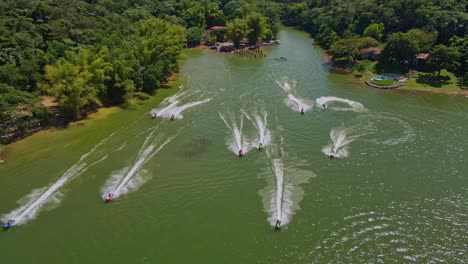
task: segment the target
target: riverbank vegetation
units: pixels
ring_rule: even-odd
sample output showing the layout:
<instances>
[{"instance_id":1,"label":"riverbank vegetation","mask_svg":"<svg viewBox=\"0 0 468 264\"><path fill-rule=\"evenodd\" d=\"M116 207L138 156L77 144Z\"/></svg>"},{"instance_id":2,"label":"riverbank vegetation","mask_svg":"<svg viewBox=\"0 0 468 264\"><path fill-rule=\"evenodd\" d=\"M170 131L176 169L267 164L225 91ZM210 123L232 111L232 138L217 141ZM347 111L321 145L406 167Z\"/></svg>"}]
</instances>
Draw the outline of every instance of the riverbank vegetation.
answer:
<instances>
[{"instance_id":1,"label":"riverbank vegetation","mask_svg":"<svg viewBox=\"0 0 468 264\"><path fill-rule=\"evenodd\" d=\"M343 0L324 1L312 0L303 1L291 0L203 0L199 1L181 0L154 1L150 0L69 0L57 1L35 0L6 0L0 2L0 130L0 142L6 143L23 136L48 124L52 116L60 115L59 123L82 118L102 105L131 105L135 98L143 98L154 92L169 75L178 69L177 59L184 46L195 46L203 41L211 45L216 42L231 41L239 46L245 38L250 45L255 45L257 41L274 39L278 33L281 19L286 25L299 27L311 33L317 42L329 50L335 63L361 74L368 72L369 68L362 64L362 50L367 49L369 58L378 60L377 69L392 65L409 70L417 66L424 70L439 73L432 79L443 78L446 69L458 76L457 84L463 84L467 82L468 48L466 4L460 1L408 0L373 1ZM421 65L413 57L420 52L430 53L428 64ZM41 98L46 95L54 98L58 104L53 108L44 106Z\"/></svg>"},{"instance_id":2,"label":"riverbank vegetation","mask_svg":"<svg viewBox=\"0 0 468 264\"><path fill-rule=\"evenodd\" d=\"M278 33L280 14L280 4L268 1L200 1L178 0L156 1L144 0L140 1L74 0L53 1L33 0L5 0L0 3L0 116L0 142L7 143L30 133L49 123L51 117L60 114L60 123L85 117L88 113L104 105L130 105L135 97L145 97L143 93L152 94L169 75L178 69L177 60L183 47L199 43L203 38L210 41L235 40L236 36L255 42L259 38L272 38ZM56 108L45 107L40 98L45 95L53 96L58 103ZM228 30L221 30L205 35L205 30L215 25L228 26ZM237 36L228 34L237 31Z\"/></svg>"},{"instance_id":3,"label":"riverbank vegetation","mask_svg":"<svg viewBox=\"0 0 468 264\"><path fill-rule=\"evenodd\" d=\"M400 73L409 74L413 69L423 73L418 75L424 78L430 75L432 82L425 82L425 86L435 83L441 84L446 77L457 76L449 82L456 83L458 87L467 89L468 71L468 20L467 5L463 1L443 0L401 0L379 1L368 0L300 1L293 1L283 0L285 10L282 15L283 21L287 25L299 27L309 32L320 45L329 50L335 64L348 69L358 75L379 73L378 71L368 72L375 68L398 69ZM377 61L377 65L368 68L369 62L362 63L363 59L369 59ZM442 74L442 69L449 70L450 74ZM413 84L418 84L425 81L417 79ZM415 57L420 53L429 55Z\"/></svg>"}]
</instances>

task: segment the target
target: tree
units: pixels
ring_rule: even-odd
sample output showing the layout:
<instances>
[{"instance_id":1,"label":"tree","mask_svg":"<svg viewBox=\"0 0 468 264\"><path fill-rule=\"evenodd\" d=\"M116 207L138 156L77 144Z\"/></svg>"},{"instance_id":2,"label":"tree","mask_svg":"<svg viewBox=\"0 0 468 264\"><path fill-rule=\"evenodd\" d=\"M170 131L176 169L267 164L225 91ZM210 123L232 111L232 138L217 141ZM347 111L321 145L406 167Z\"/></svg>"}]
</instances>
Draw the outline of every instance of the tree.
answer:
<instances>
[{"instance_id":1,"label":"tree","mask_svg":"<svg viewBox=\"0 0 468 264\"><path fill-rule=\"evenodd\" d=\"M420 29L410 29L412 30L408 31L408 35L414 40L417 45L420 52L429 52L436 41L437 40L438 32L434 30L435 31L431 31Z\"/></svg>"},{"instance_id":2,"label":"tree","mask_svg":"<svg viewBox=\"0 0 468 264\"><path fill-rule=\"evenodd\" d=\"M378 41L370 37L363 37L365 38L360 38L342 39L332 44L329 51L332 55L332 60L337 63L345 65L350 64L355 62L360 55L359 49L364 48L373 47L377 47L381 44Z\"/></svg>"},{"instance_id":3,"label":"tree","mask_svg":"<svg viewBox=\"0 0 468 264\"><path fill-rule=\"evenodd\" d=\"M227 23L227 37L231 40L232 40L235 46L238 47L241 40L249 34L250 30L250 29L246 21L242 19L235 19L230 22Z\"/></svg>"},{"instance_id":4,"label":"tree","mask_svg":"<svg viewBox=\"0 0 468 264\"><path fill-rule=\"evenodd\" d=\"M399 33L394 33L390 35L382 53L382 59L386 62L394 62L401 63L406 61L409 62L413 60L418 52L418 48L416 43L413 38L408 35L404 33L398 32Z\"/></svg>"},{"instance_id":5,"label":"tree","mask_svg":"<svg viewBox=\"0 0 468 264\"><path fill-rule=\"evenodd\" d=\"M455 47L448 47L444 45L440 44L440 45L435 45L430 54L430 64L434 69L438 71L438 75L440 76L441 70L444 69L454 72L458 70L460 66L460 54Z\"/></svg>"},{"instance_id":6,"label":"tree","mask_svg":"<svg viewBox=\"0 0 468 264\"><path fill-rule=\"evenodd\" d=\"M187 29L187 43L188 47L193 47L199 45L203 37L204 30L200 28L194 27L190 27L192 28Z\"/></svg>"},{"instance_id":7,"label":"tree","mask_svg":"<svg viewBox=\"0 0 468 264\"><path fill-rule=\"evenodd\" d=\"M111 63L105 62L101 54L94 54L88 50L81 50L78 54L67 52L67 58L61 58L53 65L46 65L45 70L47 83L44 84L45 90L50 94L56 97L59 102L62 109L70 114L75 118L80 118L86 108L95 108L102 105L100 98L100 94L105 94L106 90L105 82L109 79L108 73L111 71Z\"/></svg>"},{"instance_id":8,"label":"tree","mask_svg":"<svg viewBox=\"0 0 468 264\"><path fill-rule=\"evenodd\" d=\"M371 37L379 41L382 39L383 35L384 28L384 24L382 23L376 24L378 23L371 23L364 31L363 36L366 36Z\"/></svg>"},{"instance_id":9,"label":"tree","mask_svg":"<svg viewBox=\"0 0 468 264\"><path fill-rule=\"evenodd\" d=\"M330 28L329 27L325 27L325 29L324 29L315 36L316 40L326 48L329 48L332 44L340 39L337 33Z\"/></svg>"},{"instance_id":10,"label":"tree","mask_svg":"<svg viewBox=\"0 0 468 264\"><path fill-rule=\"evenodd\" d=\"M329 51L332 56L332 60L337 63L340 64L345 65L350 63L354 63L357 58L359 55L359 51L356 44L356 39L342 39L332 44Z\"/></svg>"},{"instance_id":11,"label":"tree","mask_svg":"<svg viewBox=\"0 0 468 264\"><path fill-rule=\"evenodd\" d=\"M250 44L253 45L257 43L259 38L265 37L264 36L264 35L267 29L266 24L266 18L259 14L255 13L250 15L246 17L247 24L250 30L247 34L248 39Z\"/></svg>"},{"instance_id":12,"label":"tree","mask_svg":"<svg viewBox=\"0 0 468 264\"><path fill-rule=\"evenodd\" d=\"M450 38L451 46L457 49L460 54L460 73L465 76L468 75L468 36L465 35L463 38L459 37L456 36L451 39Z\"/></svg>"}]
</instances>

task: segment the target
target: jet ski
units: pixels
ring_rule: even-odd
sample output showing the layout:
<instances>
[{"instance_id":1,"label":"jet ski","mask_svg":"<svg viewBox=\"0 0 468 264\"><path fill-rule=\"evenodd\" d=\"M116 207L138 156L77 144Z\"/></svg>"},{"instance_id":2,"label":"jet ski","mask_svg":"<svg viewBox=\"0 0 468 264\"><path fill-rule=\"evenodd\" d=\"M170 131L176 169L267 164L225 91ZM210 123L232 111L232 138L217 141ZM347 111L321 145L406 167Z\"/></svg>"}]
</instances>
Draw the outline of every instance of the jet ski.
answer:
<instances>
[{"instance_id":1,"label":"jet ski","mask_svg":"<svg viewBox=\"0 0 468 264\"><path fill-rule=\"evenodd\" d=\"M107 202L111 201L114 197L114 194L112 193L110 193L106 196L105 201Z\"/></svg>"},{"instance_id":2,"label":"jet ski","mask_svg":"<svg viewBox=\"0 0 468 264\"><path fill-rule=\"evenodd\" d=\"M336 153L335 152L334 150L331 150L331 153L329 155L330 158L334 158Z\"/></svg>"},{"instance_id":3,"label":"jet ski","mask_svg":"<svg viewBox=\"0 0 468 264\"><path fill-rule=\"evenodd\" d=\"M322 108L325 109L327 108L327 105L326 104L322 104Z\"/></svg>"},{"instance_id":4,"label":"jet ski","mask_svg":"<svg viewBox=\"0 0 468 264\"><path fill-rule=\"evenodd\" d=\"M157 114L156 113L152 113L151 117L152 119L156 119L157 118Z\"/></svg>"},{"instance_id":5,"label":"jet ski","mask_svg":"<svg viewBox=\"0 0 468 264\"><path fill-rule=\"evenodd\" d=\"M301 109L301 114L304 114L304 108Z\"/></svg>"},{"instance_id":6,"label":"jet ski","mask_svg":"<svg viewBox=\"0 0 468 264\"><path fill-rule=\"evenodd\" d=\"M238 151L240 152L238 153L239 157L241 157L245 154L244 153L242 149Z\"/></svg>"},{"instance_id":7,"label":"jet ski","mask_svg":"<svg viewBox=\"0 0 468 264\"><path fill-rule=\"evenodd\" d=\"M263 146L261 142L258 147L259 150L262 150L263 148Z\"/></svg>"},{"instance_id":8,"label":"jet ski","mask_svg":"<svg viewBox=\"0 0 468 264\"><path fill-rule=\"evenodd\" d=\"M274 229L277 230L279 230L281 226L281 220L278 219L276 222Z\"/></svg>"},{"instance_id":9,"label":"jet ski","mask_svg":"<svg viewBox=\"0 0 468 264\"><path fill-rule=\"evenodd\" d=\"M175 119L175 115L173 114L172 113L170 120L174 120Z\"/></svg>"},{"instance_id":10,"label":"jet ski","mask_svg":"<svg viewBox=\"0 0 468 264\"><path fill-rule=\"evenodd\" d=\"M8 229L8 228L12 227L15 222L15 220L11 220L11 219L3 223L3 225L2 225L4 229Z\"/></svg>"}]
</instances>

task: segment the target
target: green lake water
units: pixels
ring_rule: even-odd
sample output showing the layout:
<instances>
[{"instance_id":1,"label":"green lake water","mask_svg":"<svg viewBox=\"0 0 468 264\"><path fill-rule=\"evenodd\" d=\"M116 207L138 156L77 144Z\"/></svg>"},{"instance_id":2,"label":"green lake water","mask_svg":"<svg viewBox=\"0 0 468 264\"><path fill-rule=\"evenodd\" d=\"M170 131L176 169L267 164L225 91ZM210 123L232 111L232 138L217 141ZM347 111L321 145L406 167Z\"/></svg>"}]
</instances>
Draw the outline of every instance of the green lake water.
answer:
<instances>
[{"instance_id":1,"label":"green lake water","mask_svg":"<svg viewBox=\"0 0 468 264\"><path fill-rule=\"evenodd\" d=\"M6 148L6 163L0 166L0 213L2 220L14 217L18 224L7 231L0 232L1 263L350 263L435 263L439 262L462 263L467 261L468 198L468 97L435 94L376 90L346 76L329 72L321 51L305 33L286 28L280 34L281 45L271 48L265 58L246 58L203 50L190 50L179 75L181 86L161 90L143 105L131 109L113 111L74 125L70 128L41 132ZM108 192L116 193L116 199L107 204L102 200ZM273 226L279 217L283 225L275 232ZM247 153L241 158L235 156L240 147ZM265 148L261 151L254 149L262 139ZM149 118L151 110L161 115L156 119ZM172 113L177 118L173 122L168 119ZM329 159L332 148L337 156Z\"/></svg>"}]
</instances>

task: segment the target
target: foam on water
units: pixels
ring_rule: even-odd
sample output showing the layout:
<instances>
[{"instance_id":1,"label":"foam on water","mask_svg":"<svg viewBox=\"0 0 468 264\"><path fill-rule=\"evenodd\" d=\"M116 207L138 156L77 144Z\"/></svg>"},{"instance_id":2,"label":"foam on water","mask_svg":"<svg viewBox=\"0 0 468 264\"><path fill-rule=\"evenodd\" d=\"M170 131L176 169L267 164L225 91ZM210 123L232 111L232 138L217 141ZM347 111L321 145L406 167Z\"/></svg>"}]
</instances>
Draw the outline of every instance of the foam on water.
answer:
<instances>
[{"instance_id":1,"label":"foam on water","mask_svg":"<svg viewBox=\"0 0 468 264\"><path fill-rule=\"evenodd\" d=\"M307 103L305 99L300 98L295 95L295 90L297 82L293 80L289 80L289 78L287 77L281 77L280 81L275 81L282 90L287 93L287 97L285 100L285 104L293 110L299 112L303 109L305 113L311 109L312 109L312 104Z\"/></svg>"},{"instance_id":2,"label":"foam on water","mask_svg":"<svg viewBox=\"0 0 468 264\"><path fill-rule=\"evenodd\" d=\"M59 189L73 178L81 174L94 165L104 160L108 157L108 154L102 154L100 158L93 162L91 162L91 157L97 150L101 146L115 134L114 132L93 147L90 151L86 153L54 183L48 187L33 190L30 194L20 200L19 203L23 205L9 213L2 215L1 220L4 221L11 219L16 220L15 225L19 225L24 224L33 219L38 215L42 208L43 208L47 205L57 205L60 203L62 195L59 191Z\"/></svg>"},{"instance_id":3,"label":"foam on water","mask_svg":"<svg viewBox=\"0 0 468 264\"><path fill-rule=\"evenodd\" d=\"M346 111L363 112L367 110L361 103L357 102L347 99L331 96L323 96L325 97L320 97L316 99L316 102L317 106L322 108L324 104L325 106L326 104L327 108L332 109L338 111ZM333 106L336 102L346 104L350 107L341 107Z\"/></svg>"},{"instance_id":4,"label":"foam on water","mask_svg":"<svg viewBox=\"0 0 468 264\"><path fill-rule=\"evenodd\" d=\"M233 115L231 117L229 120L219 111L219 116L223 121L231 133L231 137L226 142L228 149L236 155L238 155L240 149L244 152L244 155L248 153L254 146L243 134L243 115L241 115L240 120L240 124L238 127L237 121Z\"/></svg>"},{"instance_id":5,"label":"foam on water","mask_svg":"<svg viewBox=\"0 0 468 264\"><path fill-rule=\"evenodd\" d=\"M145 178L139 173L143 165L147 162L153 157L161 150L179 134L176 134L170 137L157 147L157 144L149 144L150 141L154 140L154 133L157 131L158 127L155 127L153 131L146 137L144 142L139 152L135 161L131 167L127 167L119 171L112 173L111 177L107 181L104 185L101 190L101 194L104 200L109 193L114 193L114 199L133 190L137 189L144 183L149 179Z\"/></svg>"},{"instance_id":6,"label":"foam on water","mask_svg":"<svg viewBox=\"0 0 468 264\"><path fill-rule=\"evenodd\" d=\"M368 115L361 117L362 121L358 119L358 122L361 124L356 129L362 131L365 135L362 140L376 144L380 145L384 145L393 146L412 141L416 138L416 134L414 130L411 125L407 122L398 117L393 116L389 113L372 113L372 115Z\"/></svg>"},{"instance_id":7,"label":"foam on water","mask_svg":"<svg viewBox=\"0 0 468 264\"><path fill-rule=\"evenodd\" d=\"M183 117L182 112L189 108L197 106L208 102L212 100L212 98L194 101L189 103L182 104L182 99L188 100L190 96L197 93L195 90L191 95L184 92L180 91L174 95L165 99L160 105L162 107L151 110L150 114L156 114L160 117L169 119L173 114L176 119L182 119ZM181 85L180 89L184 88Z\"/></svg>"},{"instance_id":8,"label":"foam on water","mask_svg":"<svg viewBox=\"0 0 468 264\"><path fill-rule=\"evenodd\" d=\"M334 152L334 157L337 158L345 158L349 156L348 147L349 144L353 141L354 141L355 137L348 136L347 130L343 128L333 128L330 133L330 135L331 143L323 148L322 152L328 156L331 156Z\"/></svg>"},{"instance_id":9,"label":"foam on water","mask_svg":"<svg viewBox=\"0 0 468 264\"><path fill-rule=\"evenodd\" d=\"M290 161L291 157L285 154L282 145L283 138L280 144L273 144L265 150L272 166L262 174L267 179L267 186L258 192L263 198L265 210L268 214L267 222L274 228L277 220L281 220L281 226L289 224L295 212L300 209L299 204L303 197L304 192L300 185L308 182L308 178L315 177L315 174L309 170L299 168L308 166L305 161L294 159L293 166L285 166L285 161Z\"/></svg>"},{"instance_id":10,"label":"foam on water","mask_svg":"<svg viewBox=\"0 0 468 264\"><path fill-rule=\"evenodd\" d=\"M268 116L267 112L263 110L260 114L255 114L252 116L247 113L248 112L243 111L243 113L251 122L256 129L258 134L258 138L252 143L254 143L254 147L258 147L260 143L261 144L265 147L266 146L270 143L271 137L271 133L267 128L267 116Z\"/></svg>"},{"instance_id":11,"label":"foam on water","mask_svg":"<svg viewBox=\"0 0 468 264\"><path fill-rule=\"evenodd\" d=\"M346 210L345 217L337 219L326 228L320 229L316 239L316 244L303 260L313 260L319 263L327 262L340 263L358 263L365 259L373 259L375 263L434 263L438 262L463 263L466 258L466 243L451 243L455 241L463 241L466 236L467 201L462 193L450 194L435 198L417 198L409 200L394 202L364 209L361 205L352 207ZM451 231L449 232L440 226L449 226Z\"/></svg>"}]
</instances>

